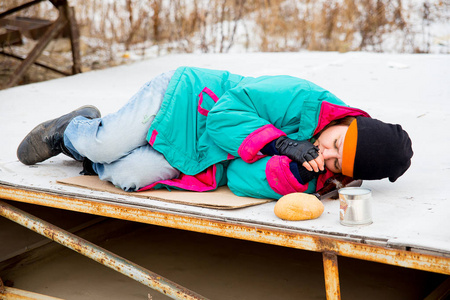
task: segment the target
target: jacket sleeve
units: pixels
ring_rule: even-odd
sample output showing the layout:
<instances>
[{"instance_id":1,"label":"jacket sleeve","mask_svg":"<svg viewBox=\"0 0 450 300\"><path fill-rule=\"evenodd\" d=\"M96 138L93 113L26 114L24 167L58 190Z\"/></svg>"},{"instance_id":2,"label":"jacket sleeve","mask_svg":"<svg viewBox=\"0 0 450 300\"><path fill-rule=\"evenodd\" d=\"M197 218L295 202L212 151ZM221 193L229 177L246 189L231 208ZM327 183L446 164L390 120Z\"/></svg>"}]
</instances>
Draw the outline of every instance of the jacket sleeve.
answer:
<instances>
[{"instance_id":1,"label":"jacket sleeve","mask_svg":"<svg viewBox=\"0 0 450 300\"><path fill-rule=\"evenodd\" d=\"M267 76L254 79L227 91L218 101L208 114L206 127L209 135L217 145L227 152L240 157L245 161L251 163L265 156L259 152L266 144L285 134L284 127L291 126L293 132L297 131L300 111L302 106L301 97L293 97L293 89L300 90L305 94L309 93L309 84L299 89L299 79L287 76Z\"/></svg>"},{"instance_id":2,"label":"jacket sleeve","mask_svg":"<svg viewBox=\"0 0 450 300\"><path fill-rule=\"evenodd\" d=\"M297 192L314 193L316 188L316 178L305 184L299 183L291 171L289 165L290 159L284 156L274 156L270 157L265 157L251 164L247 163L241 159L236 159L231 162L227 170L227 184L232 192L237 195L258 198L263 198L278 199L283 196L290 193Z\"/></svg>"},{"instance_id":3,"label":"jacket sleeve","mask_svg":"<svg viewBox=\"0 0 450 300\"><path fill-rule=\"evenodd\" d=\"M207 120L207 129L208 133L216 144L227 152L235 156L238 156L248 163L255 161L265 156L260 151L266 144L279 137L286 134L274 126L268 119L261 117L258 113L258 106L243 87L237 87L225 93L209 113Z\"/></svg>"}]
</instances>

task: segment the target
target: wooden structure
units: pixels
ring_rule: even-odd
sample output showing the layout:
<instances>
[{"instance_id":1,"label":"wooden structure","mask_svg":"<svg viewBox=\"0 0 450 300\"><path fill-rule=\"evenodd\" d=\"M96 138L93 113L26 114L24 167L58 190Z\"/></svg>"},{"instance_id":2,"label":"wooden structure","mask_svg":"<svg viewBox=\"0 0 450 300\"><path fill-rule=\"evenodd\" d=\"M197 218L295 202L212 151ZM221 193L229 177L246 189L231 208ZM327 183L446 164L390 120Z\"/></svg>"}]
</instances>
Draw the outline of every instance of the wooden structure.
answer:
<instances>
[{"instance_id":1,"label":"wooden structure","mask_svg":"<svg viewBox=\"0 0 450 300\"><path fill-rule=\"evenodd\" d=\"M11 76L10 80L6 84L4 88L12 87L17 84L31 65L35 64L63 75L71 75L55 68L36 62L37 58L40 56L51 40L57 37L64 29L68 28L69 37L71 42L73 64L72 69L72 74L76 74L81 72L81 62L79 40L79 33L76 21L73 7L69 7L67 0L49 0L55 7L58 11L59 15L56 21L52 22L41 20L23 18L7 19L6 17L19 11L46 0L35 0L11 9L5 12L0 13L0 26L7 28L7 32L3 38L3 44L13 44L19 42L21 38L21 31L36 31L40 30L42 35L38 42L25 59L8 52L2 51L0 53L4 55L18 59L23 60L20 65Z\"/></svg>"}]
</instances>

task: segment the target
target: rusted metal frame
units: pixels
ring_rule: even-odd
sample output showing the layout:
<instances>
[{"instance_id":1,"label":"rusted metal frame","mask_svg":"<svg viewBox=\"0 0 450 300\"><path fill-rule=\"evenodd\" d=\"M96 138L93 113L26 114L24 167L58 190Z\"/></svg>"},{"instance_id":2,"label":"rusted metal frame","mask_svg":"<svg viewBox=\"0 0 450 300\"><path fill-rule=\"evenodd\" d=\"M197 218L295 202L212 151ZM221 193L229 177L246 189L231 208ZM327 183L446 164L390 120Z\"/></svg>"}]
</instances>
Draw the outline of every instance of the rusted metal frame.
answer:
<instances>
[{"instance_id":1,"label":"rusted metal frame","mask_svg":"<svg viewBox=\"0 0 450 300\"><path fill-rule=\"evenodd\" d=\"M141 283L173 299L206 299L206 298L194 292L167 279L113 253L56 226L21 210L7 203L0 201L0 215L52 240L83 255L88 257Z\"/></svg>"},{"instance_id":2,"label":"rusted metal frame","mask_svg":"<svg viewBox=\"0 0 450 300\"><path fill-rule=\"evenodd\" d=\"M62 75L67 76L71 75L71 74L54 68L38 62L32 62L36 65L52 71L58 73ZM9 53L2 51L0 51L0 54L10 57L15 58L21 60L25 60L25 58Z\"/></svg>"},{"instance_id":3,"label":"rusted metal frame","mask_svg":"<svg viewBox=\"0 0 450 300\"><path fill-rule=\"evenodd\" d=\"M403 250L389 248L342 240L338 238L276 228L255 224L215 219L207 217L195 216L186 213L165 211L158 208L146 208L133 205L124 205L102 200L98 198L63 196L48 192L37 191L24 188L10 187L0 183L0 198L86 213L161 226L246 240L318 252L332 252L338 255L353 258L409 268L450 275L450 257L446 257Z\"/></svg>"},{"instance_id":4,"label":"rusted metal frame","mask_svg":"<svg viewBox=\"0 0 450 300\"><path fill-rule=\"evenodd\" d=\"M39 41L20 66L16 69L6 87L11 87L15 85L20 79L31 65L44 50L51 40L57 36L65 27L68 21L66 17L62 11L61 13L62 8L59 8L60 12L58 19L48 28L44 35Z\"/></svg>"},{"instance_id":5,"label":"rusted metal frame","mask_svg":"<svg viewBox=\"0 0 450 300\"><path fill-rule=\"evenodd\" d=\"M5 289L4 293L0 293L0 300L62 300L62 299L49 296L32 292L31 292L10 287L5 287Z\"/></svg>"},{"instance_id":6,"label":"rusted metal frame","mask_svg":"<svg viewBox=\"0 0 450 300\"><path fill-rule=\"evenodd\" d=\"M326 294L327 300L341 300L340 291L339 276L338 267L337 254L330 252L323 252L322 254L323 258L323 262L325 282Z\"/></svg>"},{"instance_id":7,"label":"rusted metal frame","mask_svg":"<svg viewBox=\"0 0 450 300\"><path fill-rule=\"evenodd\" d=\"M46 0L36 0L29 2L19 6L13 8L2 13L0 13L0 19L5 17L9 15L14 13L32 6Z\"/></svg>"}]
</instances>

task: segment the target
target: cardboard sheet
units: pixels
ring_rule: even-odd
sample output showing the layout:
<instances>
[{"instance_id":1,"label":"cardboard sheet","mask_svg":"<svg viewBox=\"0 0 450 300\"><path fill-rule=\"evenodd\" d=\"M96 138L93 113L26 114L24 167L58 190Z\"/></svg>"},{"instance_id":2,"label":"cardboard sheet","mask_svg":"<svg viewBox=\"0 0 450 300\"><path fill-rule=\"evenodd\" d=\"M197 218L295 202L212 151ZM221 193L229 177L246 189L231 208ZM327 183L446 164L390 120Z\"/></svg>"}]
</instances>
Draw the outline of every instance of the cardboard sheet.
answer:
<instances>
[{"instance_id":1,"label":"cardboard sheet","mask_svg":"<svg viewBox=\"0 0 450 300\"><path fill-rule=\"evenodd\" d=\"M188 205L219 209L233 209L246 207L266 203L274 200L272 199L258 199L247 197L240 197L233 194L228 187L221 187L212 192L195 192L174 190L170 191L164 189L139 192L126 192L110 183L105 181L100 180L98 176L77 176L75 177L68 178L61 180L57 180L58 183L70 185L95 190L107 192L129 196L145 198L181 204Z\"/></svg>"}]
</instances>

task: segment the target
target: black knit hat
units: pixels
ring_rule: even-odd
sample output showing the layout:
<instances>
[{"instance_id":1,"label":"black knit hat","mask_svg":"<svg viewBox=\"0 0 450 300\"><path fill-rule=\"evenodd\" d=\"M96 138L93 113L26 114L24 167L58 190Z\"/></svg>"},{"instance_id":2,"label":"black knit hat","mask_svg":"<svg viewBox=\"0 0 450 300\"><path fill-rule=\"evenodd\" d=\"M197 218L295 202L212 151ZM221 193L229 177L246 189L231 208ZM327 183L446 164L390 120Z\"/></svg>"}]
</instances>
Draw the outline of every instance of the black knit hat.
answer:
<instances>
[{"instance_id":1,"label":"black knit hat","mask_svg":"<svg viewBox=\"0 0 450 300\"><path fill-rule=\"evenodd\" d=\"M342 173L356 179L371 180L387 178L392 182L396 181L411 165L411 157L413 156L412 143L408 135L400 125L388 124L378 120L367 117L357 117L350 125L345 137L343 154Z\"/></svg>"}]
</instances>

